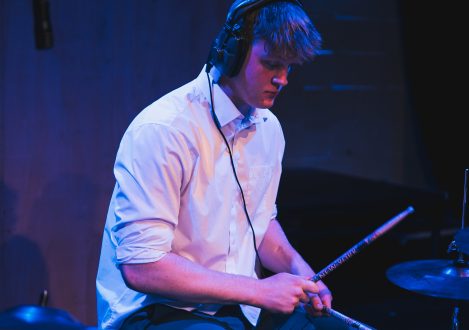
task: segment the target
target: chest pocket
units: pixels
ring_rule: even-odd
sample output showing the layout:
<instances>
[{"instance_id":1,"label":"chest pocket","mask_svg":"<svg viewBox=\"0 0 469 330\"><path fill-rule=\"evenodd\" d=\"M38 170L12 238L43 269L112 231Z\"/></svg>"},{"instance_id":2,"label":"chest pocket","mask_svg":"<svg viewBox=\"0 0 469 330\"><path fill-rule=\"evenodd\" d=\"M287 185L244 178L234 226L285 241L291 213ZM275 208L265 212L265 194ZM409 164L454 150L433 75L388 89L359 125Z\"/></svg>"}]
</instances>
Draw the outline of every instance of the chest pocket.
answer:
<instances>
[{"instance_id":1,"label":"chest pocket","mask_svg":"<svg viewBox=\"0 0 469 330\"><path fill-rule=\"evenodd\" d=\"M248 204L251 205L251 211L255 212L264 211L266 206L266 200L265 195L268 191L271 182L273 171L273 166L267 165L263 166L254 166L249 168L248 187L247 192L247 196ZM252 208L255 207L255 211Z\"/></svg>"}]
</instances>

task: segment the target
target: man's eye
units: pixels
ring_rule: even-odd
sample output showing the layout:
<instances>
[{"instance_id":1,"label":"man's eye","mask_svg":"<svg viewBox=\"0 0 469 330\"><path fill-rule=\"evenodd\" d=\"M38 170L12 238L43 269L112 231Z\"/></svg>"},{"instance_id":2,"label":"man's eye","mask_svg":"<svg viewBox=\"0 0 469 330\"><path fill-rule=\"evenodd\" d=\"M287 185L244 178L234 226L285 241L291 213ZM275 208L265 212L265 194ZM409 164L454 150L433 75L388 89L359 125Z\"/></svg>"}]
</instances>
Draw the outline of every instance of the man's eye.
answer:
<instances>
[{"instance_id":1,"label":"man's eye","mask_svg":"<svg viewBox=\"0 0 469 330\"><path fill-rule=\"evenodd\" d=\"M285 68L287 69L287 72L291 72L294 67L294 65L288 65L288 67L284 67L286 66L282 63L275 62L269 61L264 61L263 63L265 67L269 70L281 70Z\"/></svg>"},{"instance_id":2,"label":"man's eye","mask_svg":"<svg viewBox=\"0 0 469 330\"><path fill-rule=\"evenodd\" d=\"M275 63L271 62L264 62L265 67L269 69L275 69L277 67Z\"/></svg>"}]
</instances>

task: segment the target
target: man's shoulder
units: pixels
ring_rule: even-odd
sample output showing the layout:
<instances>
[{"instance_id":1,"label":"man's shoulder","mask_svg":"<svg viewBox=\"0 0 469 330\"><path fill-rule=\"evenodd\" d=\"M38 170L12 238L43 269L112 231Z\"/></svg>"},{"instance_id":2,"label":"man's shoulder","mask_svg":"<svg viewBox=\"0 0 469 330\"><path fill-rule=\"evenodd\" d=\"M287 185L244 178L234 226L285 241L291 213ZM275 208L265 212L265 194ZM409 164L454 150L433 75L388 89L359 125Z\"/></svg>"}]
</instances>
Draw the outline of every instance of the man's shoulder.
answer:
<instances>
[{"instance_id":1,"label":"man's shoulder","mask_svg":"<svg viewBox=\"0 0 469 330\"><path fill-rule=\"evenodd\" d=\"M166 94L155 101L139 112L132 122L129 128L133 128L137 126L148 124L156 124L166 126L170 126L176 128L177 126L187 124L191 117L191 113L188 111L190 108L189 104L193 102L191 96L194 92L195 86L193 82L190 82Z\"/></svg>"}]
</instances>

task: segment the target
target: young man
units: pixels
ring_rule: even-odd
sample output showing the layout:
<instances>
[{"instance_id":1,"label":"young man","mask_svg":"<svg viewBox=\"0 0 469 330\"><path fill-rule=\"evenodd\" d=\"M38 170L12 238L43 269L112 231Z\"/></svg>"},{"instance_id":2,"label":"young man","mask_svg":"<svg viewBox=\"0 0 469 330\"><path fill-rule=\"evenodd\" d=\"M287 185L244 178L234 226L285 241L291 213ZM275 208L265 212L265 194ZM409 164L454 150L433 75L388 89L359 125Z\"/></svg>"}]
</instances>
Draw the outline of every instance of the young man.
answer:
<instances>
[{"instance_id":1,"label":"young man","mask_svg":"<svg viewBox=\"0 0 469 330\"><path fill-rule=\"evenodd\" d=\"M269 110L278 94L287 84L291 66L312 59L320 44L320 37L298 1L238 1L232 5L224 28L215 41L206 66L198 78L163 97L142 111L129 126L121 142L114 169L116 184L108 212L97 279L98 324L101 329L228 329L266 328L297 327L315 329L313 323L333 318L321 317L311 319L311 315L320 316L322 307L331 305L332 295L324 283L307 280L315 273L288 241L278 221L275 203L280 178L284 139L279 121ZM275 274L263 279L259 274L263 268Z\"/></svg>"}]
</instances>

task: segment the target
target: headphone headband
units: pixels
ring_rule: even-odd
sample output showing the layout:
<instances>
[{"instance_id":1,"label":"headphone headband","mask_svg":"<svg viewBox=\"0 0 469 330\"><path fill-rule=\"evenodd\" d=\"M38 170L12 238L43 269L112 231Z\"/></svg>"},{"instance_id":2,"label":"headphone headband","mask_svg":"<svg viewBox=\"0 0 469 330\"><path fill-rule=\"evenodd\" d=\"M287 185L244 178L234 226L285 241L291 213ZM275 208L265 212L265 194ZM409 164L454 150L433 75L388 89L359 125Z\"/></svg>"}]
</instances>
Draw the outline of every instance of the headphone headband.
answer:
<instances>
[{"instance_id":1,"label":"headphone headband","mask_svg":"<svg viewBox=\"0 0 469 330\"><path fill-rule=\"evenodd\" d=\"M250 12L260 7L268 5L269 3L282 1L282 0L246 0L239 4L235 7L231 9L227 15L226 24L233 23L239 20L239 18L246 15L246 13ZM303 6L300 0L283 0L284 1L294 3L303 9Z\"/></svg>"},{"instance_id":2,"label":"headphone headband","mask_svg":"<svg viewBox=\"0 0 469 330\"><path fill-rule=\"evenodd\" d=\"M206 65L206 70L208 73L213 65L218 68L222 75L231 77L236 76L241 68L249 48L249 42L240 32L243 26L237 23L250 12L257 9L265 6L270 3L284 1L294 3L303 9L303 6L300 0L246 0L241 2L234 7L230 8L224 26L212 44Z\"/></svg>"}]
</instances>

